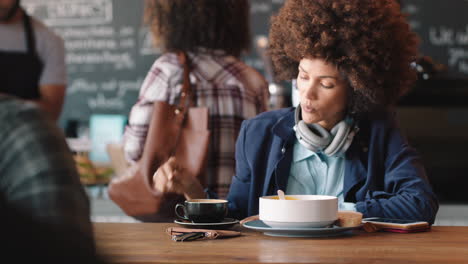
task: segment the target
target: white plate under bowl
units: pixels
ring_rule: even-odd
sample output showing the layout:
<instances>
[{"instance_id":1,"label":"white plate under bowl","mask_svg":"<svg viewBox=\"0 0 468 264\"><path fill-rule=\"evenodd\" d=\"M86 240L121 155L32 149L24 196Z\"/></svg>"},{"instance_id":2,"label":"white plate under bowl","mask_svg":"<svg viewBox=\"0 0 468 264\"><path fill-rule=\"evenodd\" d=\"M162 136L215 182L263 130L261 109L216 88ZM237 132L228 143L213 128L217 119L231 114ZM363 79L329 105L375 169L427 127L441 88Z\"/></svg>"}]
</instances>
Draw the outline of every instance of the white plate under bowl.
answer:
<instances>
[{"instance_id":1,"label":"white plate under bowl","mask_svg":"<svg viewBox=\"0 0 468 264\"><path fill-rule=\"evenodd\" d=\"M330 221L310 222L282 222L272 221L262 220L265 224L271 227L278 228L319 228L326 227L331 225L336 221L334 220Z\"/></svg>"},{"instance_id":2,"label":"white plate under bowl","mask_svg":"<svg viewBox=\"0 0 468 264\"><path fill-rule=\"evenodd\" d=\"M323 228L275 228L268 226L260 220L254 220L243 224L244 227L247 228L262 232L266 235L270 236L289 237L315 237L319 238L324 237L331 237L340 236L353 235L352 230L362 227L362 224L354 227L344 227L334 226Z\"/></svg>"}]
</instances>

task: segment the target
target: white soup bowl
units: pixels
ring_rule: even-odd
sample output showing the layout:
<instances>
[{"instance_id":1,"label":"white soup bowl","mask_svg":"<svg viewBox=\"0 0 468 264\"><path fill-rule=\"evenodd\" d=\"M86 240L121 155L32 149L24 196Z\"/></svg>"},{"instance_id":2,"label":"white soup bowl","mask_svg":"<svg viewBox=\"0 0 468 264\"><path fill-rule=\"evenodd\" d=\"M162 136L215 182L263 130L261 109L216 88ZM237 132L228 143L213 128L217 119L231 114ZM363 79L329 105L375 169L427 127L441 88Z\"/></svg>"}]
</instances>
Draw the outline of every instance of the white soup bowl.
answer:
<instances>
[{"instance_id":1,"label":"white soup bowl","mask_svg":"<svg viewBox=\"0 0 468 264\"><path fill-rule=\"evenodd\" d=\"M266 196L260 197L259 206L259 217L265 224L275 228L314 228L325 227L334 223L338 218L338 200L336 196L316 195L286 195L286 200L282 200L278 199L278 196Z\"/></svg>"}]
</instances>

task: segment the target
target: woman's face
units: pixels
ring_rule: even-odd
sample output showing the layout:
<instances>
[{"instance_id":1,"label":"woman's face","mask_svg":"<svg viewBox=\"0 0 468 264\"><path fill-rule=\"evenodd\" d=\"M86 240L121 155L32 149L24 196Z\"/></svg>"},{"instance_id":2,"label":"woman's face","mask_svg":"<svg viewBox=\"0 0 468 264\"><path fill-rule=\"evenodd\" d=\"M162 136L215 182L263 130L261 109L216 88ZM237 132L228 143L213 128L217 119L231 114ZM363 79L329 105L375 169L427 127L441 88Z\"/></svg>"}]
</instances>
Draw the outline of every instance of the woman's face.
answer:
<instances>
[{"instance_id":1,"label":"woman's face","mask_svg":"<svg viewBox=\"0 0 468 264\"><path fill-rule=\"evenodd\" d=\"M299 71L297 79L297 87L299 92L300 102L302 113L302 120L307 123L316 123L329 130L337 123L344 118L347 101L348 86L346 81L340 75L335 65L329 64L322 59L313 59L305 58L300 61L299 67Z\"/></svg>"}]
</instances>

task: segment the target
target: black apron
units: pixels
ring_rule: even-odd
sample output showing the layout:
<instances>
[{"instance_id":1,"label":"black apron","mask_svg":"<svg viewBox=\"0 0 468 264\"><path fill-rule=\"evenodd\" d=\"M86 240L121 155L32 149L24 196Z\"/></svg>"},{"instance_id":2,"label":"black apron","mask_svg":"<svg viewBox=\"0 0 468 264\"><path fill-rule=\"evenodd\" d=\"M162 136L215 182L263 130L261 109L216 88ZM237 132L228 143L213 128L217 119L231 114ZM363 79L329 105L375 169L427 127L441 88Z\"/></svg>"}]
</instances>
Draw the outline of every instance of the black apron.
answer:
<instances>
[{"instance_id":1,"label":"black apron","mask_svg":"<svg viewBox=\"0 0 468 264\"><path fill-rule=\"evenodd\" d=\"M26 13L24 13L23 22L25 32L27 52L5 51L0 51L0 93L4 93L16 96L25 99L36 99L40 98L39 85L39 80L43 69L43 65L36 51L35 39L30 18Z\"/></svg>"}]
</instances>

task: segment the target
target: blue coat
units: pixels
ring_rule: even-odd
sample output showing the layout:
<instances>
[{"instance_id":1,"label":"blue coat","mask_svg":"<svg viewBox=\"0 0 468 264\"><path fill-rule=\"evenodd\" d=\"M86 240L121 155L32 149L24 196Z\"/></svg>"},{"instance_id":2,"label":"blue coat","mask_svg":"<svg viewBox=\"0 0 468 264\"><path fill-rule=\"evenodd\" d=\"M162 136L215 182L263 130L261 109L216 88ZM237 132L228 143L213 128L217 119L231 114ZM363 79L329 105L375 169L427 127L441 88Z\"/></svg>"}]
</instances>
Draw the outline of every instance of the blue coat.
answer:
<instances>
[{"instance_id":1,"label":"blue coat","mask_svg":"<svg viewBox=\"0 0 468 264\"><path fill-rule=\"evenodd\" d=\"M433 223L438 209L438 201L429 183L420 157L416 151L408 145L398 126L397 122L392 114L382 114L372 118L359 120L359 130L345 156L344 193L345 202L351 202L356 203L357 211L363 213L364 217L380 217L421 220ZM294 141L296 140L293 128L294 124L294 108L287 108L263 113L252 119L244 121L236 144L236 174L233 179L228 196L230 216L238 219L257 214L259 205L259 197L276 194L277 189L286 190L292 158Z\"/></svg>"}]
</instances>

